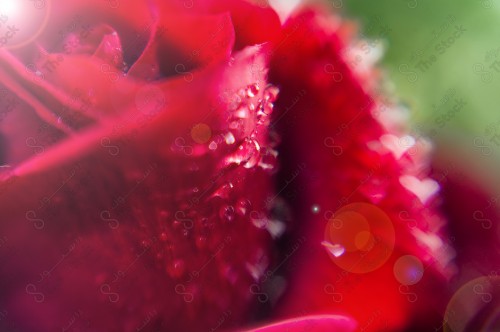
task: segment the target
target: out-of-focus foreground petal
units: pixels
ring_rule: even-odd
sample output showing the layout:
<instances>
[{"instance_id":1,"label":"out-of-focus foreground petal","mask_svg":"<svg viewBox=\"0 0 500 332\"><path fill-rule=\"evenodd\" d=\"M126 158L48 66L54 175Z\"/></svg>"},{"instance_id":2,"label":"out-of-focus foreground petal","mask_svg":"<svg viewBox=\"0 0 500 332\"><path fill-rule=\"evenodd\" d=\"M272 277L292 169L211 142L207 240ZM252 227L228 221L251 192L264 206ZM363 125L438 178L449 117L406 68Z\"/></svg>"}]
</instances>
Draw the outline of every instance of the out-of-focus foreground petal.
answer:
<instances>
[{"instance_id":1,"label":"out-of-focus foreground petal","mask_svg":"<svg viewBox=\"0 0 500 332\"><path fill-rule=\"evenodd\" d=\"M269 110L273 95L266 89L265 72L259 74L252 71L252 65L266 67L265 53L259 46L245 49L235 55L231 67L224 64L196 74L189 83L181 77L175 80L147 84L148 95L137 94L140 107L132 104L118 116L48 149L45 153L29 160L10 171L4 171L0 183L0 231L2 235L0 280L1 289L0 306L9 312L0 325L22 331L44 331L86 327L96 331L118 331L193 330L216 325L220 318L229 316L223 328L238 326L249 320L259 304L249 289L273 261L273 240L268 230L253 222L251 215L268 216L269 211L263 198L272 193L271 178L274 171L267 158L264 163L260 155L271 150L264 121L256 121L259 107Z\"/></svg>"},{"instance_id":2,"label":"out-of-focus foreground petal","mask_svg":"<svg viewBox=\"0 0 500 332\"><path fill-rule=\"evenodd\" d=\"M300 317L275 323L247 331L248 332L276 332L283 331L296 332L303 331L328 332L332 331L339 332L348 332L356 330L357 324L352 320L347 317L331 315L319 315L317 316L312 316Z\"/></svg>"}]
</instances>

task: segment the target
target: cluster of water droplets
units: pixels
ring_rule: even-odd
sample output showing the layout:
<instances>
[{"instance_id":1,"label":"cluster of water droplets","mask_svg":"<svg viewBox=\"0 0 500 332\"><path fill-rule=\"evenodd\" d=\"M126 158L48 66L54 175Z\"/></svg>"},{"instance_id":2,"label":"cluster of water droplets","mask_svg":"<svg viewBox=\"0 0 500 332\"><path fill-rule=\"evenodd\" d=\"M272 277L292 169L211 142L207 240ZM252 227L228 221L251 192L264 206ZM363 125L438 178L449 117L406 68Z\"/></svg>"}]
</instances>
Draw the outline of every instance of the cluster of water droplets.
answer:
<instances>
[{"instance_id":1,"label":"cluster of water droplets","mask_svg":"<svg viewBox=\"0 0 500 332\"><path fill-rule=\"evenodd\" d=\"M138 202L135 218L142 221L145 241L142 245L145 249L150 248L158 267L164 270L168 276L180 284L184 292L195 294L194 299L207 299L202 283L207 275L214 279L218 274L221 280L234 284L236 290L248 297L248 285L242 288L241 283L250 276L256 283L269 264L268 250L270 246L269 233L274 238L283 233L284 223L275 223L265 203L266 188L259 189L254 187L257 182L267 183L277 167L277 135L270 134L271 117L279 89L271 85L262 88L257 84L252 84L230 95L226 116L227 126L221 131L203 123L193 127L189 136L185 136L175 142L170 149L172 157L185 166L173 167L182 173L162 181L160 175L151 188L158 190L148 202ZM237 241L249 242L247 246Z\"/></svg>"},{"instance_id":2,"label":"cluster of water droplets","mask_svg":"<svg viewBox=\"0 0 500 332\"><path fill-rule=\"evenodd\" d=\"M231 138L235 136L244 138L235 151L226 157L225 161L227 165L232 164L242 165L246 168L260 167L265 170L274 171L277 164L277 151L275 150L276 142L273 141L273 137L269 135L269 126L271 122L271 116L279 90L275 86L269 85L265 88L263 92L259 95L261 89L258 84L252 84L237 92L237 96L230 105L232 109L229 114L228 123L228 134Z\"/></svg>"}]
</instances>

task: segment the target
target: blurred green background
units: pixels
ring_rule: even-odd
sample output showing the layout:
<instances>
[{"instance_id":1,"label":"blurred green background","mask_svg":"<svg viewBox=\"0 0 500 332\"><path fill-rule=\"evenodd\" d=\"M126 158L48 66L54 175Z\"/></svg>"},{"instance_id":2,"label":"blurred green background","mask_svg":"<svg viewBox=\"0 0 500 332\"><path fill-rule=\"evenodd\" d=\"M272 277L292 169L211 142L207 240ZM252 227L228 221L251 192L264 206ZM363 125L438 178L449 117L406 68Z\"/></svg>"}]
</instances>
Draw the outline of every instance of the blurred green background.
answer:
<instances>
[{"instance_id":1,"label":"blurred green background","mask_svg":"<svg viewBox=\"0 0 500 332\"><path fill-rule=\"evenodd\" d=\"M497 172L500 157L500 2L489 0L380 0L376 1L356 0L328 0L333 7L342 8L344 15L361 23L361 34L373 40L372 45L383 45L385 53L381 61L384 69L395 86L395 90L401 101L409 106L413 125L441 145L464 151L472 158L481 163L481 168L488 169L489 176Z\"/></svg>"}]
</instances>

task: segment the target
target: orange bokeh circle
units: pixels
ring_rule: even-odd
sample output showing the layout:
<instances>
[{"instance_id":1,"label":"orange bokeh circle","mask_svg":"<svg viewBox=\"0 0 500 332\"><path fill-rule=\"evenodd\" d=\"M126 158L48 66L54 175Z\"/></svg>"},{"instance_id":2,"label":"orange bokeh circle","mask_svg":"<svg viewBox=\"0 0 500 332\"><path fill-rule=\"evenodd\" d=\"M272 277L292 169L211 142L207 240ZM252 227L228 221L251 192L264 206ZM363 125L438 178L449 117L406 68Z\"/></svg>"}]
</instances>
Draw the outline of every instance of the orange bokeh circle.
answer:
<instances>
[{"instance_id":1,"label":"orange bokeh circle","mask_svg":"<svg viewBox=\"0 0 500 332\"><path fill-rule=\"evenodd\" d=\"M378 207L372 204L366 203L352 203L341 208L331 217L326 226L324 240L322 243L333 262L341 268L349 272L356 273L366 273L371 272L379 268L386 263L394 250L395 240L395 230L392 222L386 213Z\"/></svg>"},{"instance_id":2,"label":"orange bokeh circle","mask_svg":"<svg viewBox=\"0 0 500 332\"><path fill-rule=\"evenodd\" d=\"M462 286L456 291L448 303L444 317L443 327L443 331L448 332L477 331L500 331L500 278L495 275L491 276L485 276L473 279Z\"/></svg>"}]
</instances>

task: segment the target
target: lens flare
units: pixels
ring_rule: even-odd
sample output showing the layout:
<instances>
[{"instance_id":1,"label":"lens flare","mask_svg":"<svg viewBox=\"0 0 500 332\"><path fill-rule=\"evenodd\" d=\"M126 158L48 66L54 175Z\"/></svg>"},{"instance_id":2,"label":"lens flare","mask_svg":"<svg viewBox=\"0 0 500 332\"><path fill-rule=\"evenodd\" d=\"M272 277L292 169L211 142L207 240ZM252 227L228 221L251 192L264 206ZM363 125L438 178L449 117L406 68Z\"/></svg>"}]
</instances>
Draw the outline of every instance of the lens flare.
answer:
<instances>
[{"instance_id":1,"label":"lens flare","mask_svg":"<svg viewBox=\"0 0 500 332\"><path fill-rule=\"evenodd\" d=\"M395 243L395 232L394 227L390 219L384 211L374 205L366 203L354 203L345 206L338 210L329 221L326 227L324 240L322 244L330 257L335 264L347 271L355 273L367 273L376 270L386 263L393 251Z\"/></svg>"},{"instance_id":2,"label":"lens flare","mask_svg":"<svg viewBox=\"0 0 500 332\"><path fill-rule=\"evenodd\" d=\"M19 14L21 7L21 2L16 0L4 0L0 2L0 12L2 15L6 15L8 17L17 17Z\"/></svg>"},{"instance_id":3,"label":"lens flare","mask_svg":"<svg viewBox=\"0 0 500 332\"><path fill-rule=\"evenodd\" d=\"M48 21L51 4L50 0L2 0L0 3L0 48L12 49L24 46L34 41L43 31Z\"/></svg>"}]
</instances>

